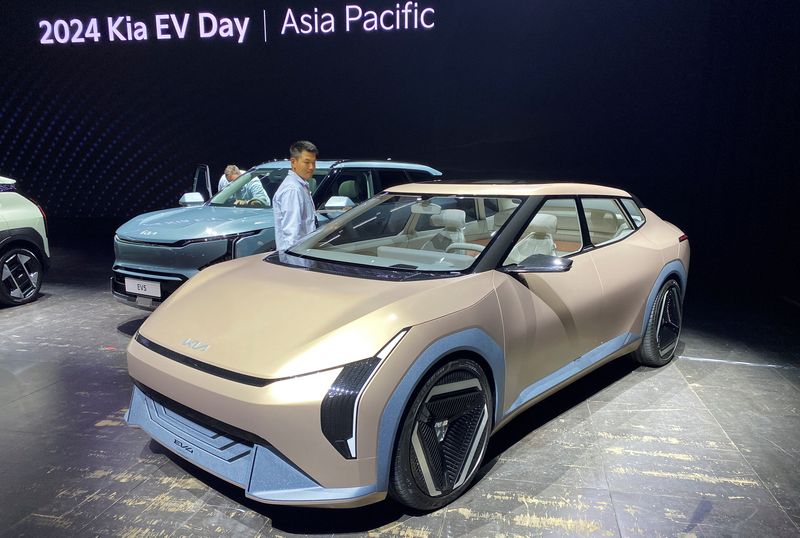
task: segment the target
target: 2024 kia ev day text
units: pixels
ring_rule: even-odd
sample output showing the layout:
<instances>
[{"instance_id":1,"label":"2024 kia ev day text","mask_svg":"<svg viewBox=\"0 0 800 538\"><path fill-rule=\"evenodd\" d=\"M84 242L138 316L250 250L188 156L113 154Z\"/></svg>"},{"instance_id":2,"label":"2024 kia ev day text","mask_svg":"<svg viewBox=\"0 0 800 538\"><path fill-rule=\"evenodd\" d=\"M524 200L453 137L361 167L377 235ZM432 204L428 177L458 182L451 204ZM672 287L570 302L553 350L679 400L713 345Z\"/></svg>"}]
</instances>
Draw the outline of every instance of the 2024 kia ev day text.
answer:
<instances>
[{"instance_id":1,"label":"2024 kia ev day text","mask_svg":"<svg viewBox=\"0 0 800 538\"><path fill-rule=\"evenodd\" d=\"M332 220L288 250L214 265L180 288L146 320L127 347L128 368L135 385L127 419L179 456L244 489L247 496L270 504L356 506L378 501L389 495L412 508L428 510L443 506L464 492L479 470L489 437L524 409L610 360L631 353L644 365L659 366L671 361L679 340L690 253L686 235L622 190L586 184L436 181L396 186Z\"/></svg>"},{"instance_id":2,"label":"2024 kia ev day text","mask_svg":"<svg viewBox=\"0 0 800 538\"><path fill-rule=\"evenodd\" d=\"M155 308L189 278L205 268L223 261L268 251L274 248L274 228L271 198L290 169L289 160L279 160L261 164L251 169L206 202L199 192L187 193L181 199L183 207L151 212L133 218L118 229L114 238L115 259L111 287L114 297L124 303L150 310ZM314 176L310 182L319 222L324 222L387 188L396 184L427 180L442 175L439 171L425 165L385 160L369 161L342 160L338 161L318 161ZM210 191L210 178L204 179Z\"/></svg>"}]
</instances>

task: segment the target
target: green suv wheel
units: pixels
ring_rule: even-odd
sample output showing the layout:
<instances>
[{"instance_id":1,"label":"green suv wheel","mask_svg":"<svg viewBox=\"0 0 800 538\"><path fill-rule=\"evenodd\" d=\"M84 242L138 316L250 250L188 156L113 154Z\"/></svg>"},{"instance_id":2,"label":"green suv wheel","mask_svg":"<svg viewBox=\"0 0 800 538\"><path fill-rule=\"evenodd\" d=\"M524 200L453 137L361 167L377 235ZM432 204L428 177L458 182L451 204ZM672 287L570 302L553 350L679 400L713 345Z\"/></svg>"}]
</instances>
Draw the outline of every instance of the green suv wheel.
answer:
<instances>
[{"instance_id":1,"label":"green suv wheel","mask_svg":"<svg viewBox=\"0 0 800 538\"><path fill-rule=\"evenodd\" d=\"M42 282L42 263L35 253L30 250L22 248L13 248L0 255L0 304L12 306L24 304L33 301L38 295Z\"/></svg>"}]
</instances>

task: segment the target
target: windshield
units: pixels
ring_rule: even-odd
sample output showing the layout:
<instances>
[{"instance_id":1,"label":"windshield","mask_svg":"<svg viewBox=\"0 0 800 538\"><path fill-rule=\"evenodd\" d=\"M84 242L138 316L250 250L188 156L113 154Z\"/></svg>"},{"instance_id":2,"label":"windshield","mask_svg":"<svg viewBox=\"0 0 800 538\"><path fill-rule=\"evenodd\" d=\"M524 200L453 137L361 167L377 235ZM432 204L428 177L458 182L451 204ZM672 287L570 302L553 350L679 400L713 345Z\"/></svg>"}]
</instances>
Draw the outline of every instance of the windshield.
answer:
<instances>
[{"instance_id":1,"label":"windshield","mask_svg":"<svg viewBox=\"0 0 800 538\"><path fill-rule=\"evenodd\" d=\"M211 199L209 203L213 206L235 206L253 208L271 208L272 199L280 184L292 168L286 167L284 168L265 168L249 170L231 183ZM313 194L321 180L326 176L329 170L328 168L317 168L309 183L310 190Z\"/></svg>"},{"instance_id":2,"label":"windshield","mask_svg":"<svg viewBox=\"0 0 800 538\"><path fill-rule=\"evenodd\" d=\"M519 198L497 198L456 195L447 196L383 194L351 210L307 237L287 252L294 255L329 262L402 270L433 272L462 272L471 268L502 226L523 200Z\"/></svg>"}]
</instances>

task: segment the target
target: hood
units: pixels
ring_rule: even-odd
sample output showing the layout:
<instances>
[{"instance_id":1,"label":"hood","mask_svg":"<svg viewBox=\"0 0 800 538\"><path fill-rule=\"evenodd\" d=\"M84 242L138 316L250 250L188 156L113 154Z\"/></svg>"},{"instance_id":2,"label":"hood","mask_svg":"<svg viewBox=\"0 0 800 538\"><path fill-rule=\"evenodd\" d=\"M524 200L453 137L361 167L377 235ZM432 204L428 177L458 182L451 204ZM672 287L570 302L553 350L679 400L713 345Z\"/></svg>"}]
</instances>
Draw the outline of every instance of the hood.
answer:
<instances>
[{"instance_id":1,"label":"hood","mask_svg":"<svg viewBox=\"0 0 800 538\"><path fill-rule=\"evenodd\" d=\"M208 364L251 376L270 379L284 378L340 366L347 363L375 356L400 330L453 313L473 305L493 290L491 272L448 278L409 282L374 280L316 272L273 264L256 255L217 265L202 271L182 286L149 317L139 330L142 335L155 343ZM182 343L187 339L206 344L207 348L202 352Z\"/></svg>"},{"instance_id":2,"label":"hood","mask_svg":"<svg viewBox=\"0 0 800 538\"><path fill-rule=\"evenodd\" d=\"M161 210L140 215L123 224L116 233L120 238L130 241L157 243L174 243L178 241L223 236L273 227L273 209L202 206Z\"/></svg>"}]
</instances>

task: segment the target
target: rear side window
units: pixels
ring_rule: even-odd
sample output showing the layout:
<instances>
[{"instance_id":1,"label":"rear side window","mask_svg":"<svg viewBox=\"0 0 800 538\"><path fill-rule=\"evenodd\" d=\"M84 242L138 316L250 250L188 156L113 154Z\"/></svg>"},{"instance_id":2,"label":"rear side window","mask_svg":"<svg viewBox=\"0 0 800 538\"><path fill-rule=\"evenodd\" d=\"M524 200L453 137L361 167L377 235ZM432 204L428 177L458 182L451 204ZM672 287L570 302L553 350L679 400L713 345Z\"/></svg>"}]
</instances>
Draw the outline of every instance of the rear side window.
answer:
<instances>
[{"instance_id":1,"label":"rear side window","mask_svg":"<svg viewBox=\"0 0 800 538\"><path fill-rule=\"evenodd\" d=\"M408 183L409 180L404 171L399 169L382 169L378 171L380 181L380 185L375 185L375 194L388 188L396 185Z\"/></svg>"},{"instance_id":2,"label":"rear side window","mask_svg":"<svg viewBox=\"0 0 800 538\"><path fill-rule=\"evenodd\" d=\"M618 240L632 233L633 229L622 208L616 200L609 198L587 198L581 198L591 243L598 246Z\"/></svg>"},{"instance_id":3,"label":"rear side window","mask_svg":"<svg viewBox=\"0 0 800 538\"><path fill-rule=\"evenodd\" d=\"M408 174L413 182L422 182L431 180L433 176L429 172L420 170L407 170Z\"/></svg>"},{"instance_id":4,"label":"rear side window","mask_svg":"<svg viewBox=\"0 0 800 538\"><path fill-rule=\"evenodd\" d=\"M628 212L633 220L636 228L640 228L645 222L645 218L644 215L634 200L629 198L624 198L620 200Z\"/></svg>"},{"instance_id":5,"label":"rear side window","mask_svg":"<svg viewBox=\"0 0 800 538\"><path fill-rule=\"evenodd\" d=\"M320 208L333 196L344 196L350 199L354 204L358 204L368 199L371 195L370 191L372 186L372 171L361 169L342 169L334 176L328 179L318 192L316 192L314 198L317 203L317 207Z\"/></svg>"}]
</instances>

